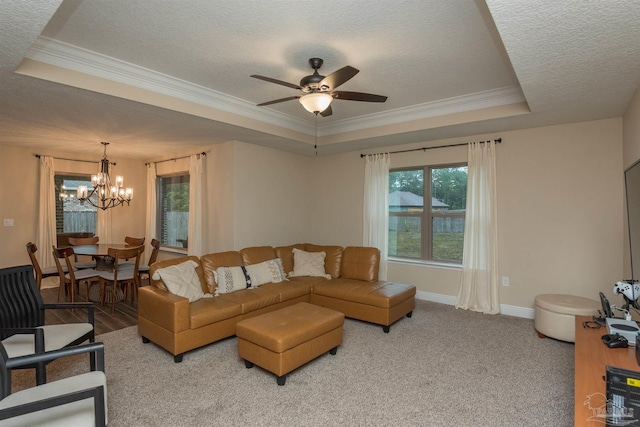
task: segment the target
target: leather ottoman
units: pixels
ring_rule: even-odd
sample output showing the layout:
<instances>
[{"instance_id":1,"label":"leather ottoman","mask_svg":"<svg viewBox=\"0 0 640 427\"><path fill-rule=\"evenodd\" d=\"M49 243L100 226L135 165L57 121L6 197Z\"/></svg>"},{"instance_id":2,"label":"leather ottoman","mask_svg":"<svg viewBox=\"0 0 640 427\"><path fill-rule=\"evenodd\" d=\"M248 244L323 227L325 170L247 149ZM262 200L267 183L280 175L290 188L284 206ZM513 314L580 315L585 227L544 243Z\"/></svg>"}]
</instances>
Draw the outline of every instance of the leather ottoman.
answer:
<instances>
[{"instance_id":1,"label":"leather ottoman","mask_svg":"<svg viewBox=\"0 0 640 427\"><path fill-rule=\"evenodd\" d=\"M245 360L245 366L250 369L255 364L276 375L278 385L284 385L286 380L286 374L328 351L334 356L343 339L344 314L330 309L303 302L272 312L240 321L236 326L236 333L238 340L238 356Z\"/></svg>"}]
</instances>

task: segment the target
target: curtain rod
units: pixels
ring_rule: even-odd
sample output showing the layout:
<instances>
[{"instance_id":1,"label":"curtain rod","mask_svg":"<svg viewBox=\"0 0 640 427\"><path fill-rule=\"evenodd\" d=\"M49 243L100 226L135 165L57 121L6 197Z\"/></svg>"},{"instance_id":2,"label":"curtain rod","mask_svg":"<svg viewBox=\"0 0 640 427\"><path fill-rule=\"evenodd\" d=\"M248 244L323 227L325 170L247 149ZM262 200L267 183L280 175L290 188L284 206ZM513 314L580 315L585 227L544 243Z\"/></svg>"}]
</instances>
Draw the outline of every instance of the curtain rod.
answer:
<instances>
[{"instance_id":1,"label":"curtain rod","mask_svg":"<svg viewBox=\"0 0 640 427\"><path fill-rule=\"evenodd\" d=\"M471 144L469 143L457 143L459 144L444 145L429 147L424 147L420 148L403 150L393 151L385 153L375 153L378 154L392 154L409 152L418 151L425 151L431 149L461 146ZM501 143L501 138L497 138L493 140L496 143ZM371 155L376 155L374 154L360 154L360 158ZM477 141L480 143L490 142L490 140L486 141Z\"/></svg>"},{"instance_id":2,"label":"curtain rod","mask_svg":"<svg viewBox=\"0 0 640 427\"><path fill-rule=\"evenodd\" d=\"M152 162L145 163L145 166L147 166L151 164L156 164L171 161L175 161L179 159L189 158L192 155L184 155L186 156L177 157L169 159ZM195 153L197 154L205 156L208 154L204 151L200 153Z\"/></svg>"},{"instance_id":3,"label":"curtain rod","mask_svg":"<svg viewBox=\"0 0 640 427\"><path fill-rule=\"evenodd\" d=\"M55 160L61 160L78 162L93 163L98 164L101 162L99 161L83 160L79 159L63 158L50 156ZM44 156L45 155L38 154L34 154L35 158L40 158ZM110 162L110 164L115 166L117 162Z\"/></svg>"}]
</instances>

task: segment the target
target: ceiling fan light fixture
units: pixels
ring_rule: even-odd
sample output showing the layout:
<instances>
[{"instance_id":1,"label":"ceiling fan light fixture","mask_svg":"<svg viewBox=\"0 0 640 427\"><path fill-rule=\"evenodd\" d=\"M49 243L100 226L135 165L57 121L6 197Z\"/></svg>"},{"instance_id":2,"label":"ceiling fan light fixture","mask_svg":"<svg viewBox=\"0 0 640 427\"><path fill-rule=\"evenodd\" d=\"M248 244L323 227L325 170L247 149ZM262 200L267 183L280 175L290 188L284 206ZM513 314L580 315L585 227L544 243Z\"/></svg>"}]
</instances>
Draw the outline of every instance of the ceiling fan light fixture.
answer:
<instances>
[{"instance_id":1,"label":"ceiling fan light fixture","mask_svg":"<svg viewBox=\"0 0 640 427\"><path fill-rule=\"evenodd\" d=\"M299 98L300 102L306 110L312 113L320 113L327 109L330 105L333 99L331 95L327 93L309 93Z\"/></svg>"}]
</instances>

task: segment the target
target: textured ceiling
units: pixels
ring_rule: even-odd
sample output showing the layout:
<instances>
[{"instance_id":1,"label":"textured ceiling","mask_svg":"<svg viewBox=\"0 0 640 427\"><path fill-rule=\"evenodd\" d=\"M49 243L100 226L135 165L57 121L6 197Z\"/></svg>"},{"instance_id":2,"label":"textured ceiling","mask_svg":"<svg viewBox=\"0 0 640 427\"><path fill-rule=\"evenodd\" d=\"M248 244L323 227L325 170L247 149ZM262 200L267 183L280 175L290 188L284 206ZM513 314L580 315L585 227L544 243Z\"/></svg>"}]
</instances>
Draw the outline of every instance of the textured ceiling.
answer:
<instances>
[{"instance_id":1,"label":"textured ceiling","mask_svg":"<svg viewBox=\"0 0 640 427\"><path fill-rule=\"evenodd\" d=\"M0 8L0 143L28 146L36 150L51 149L100 154L99 140L110 141L110 153L148 160L172 156L227 140L239 140L312 155L317 133L319 154L485 133L491 135L511 129L621 116L640 81L640 1L590 2L588 8L580 1L470 0L391 0L343 1L191 0L187 2L124 0L97 1L3 0ZM297 90L248 77L255 73L296 84L312 71L307 62L311 56L325 59L320 73L326 75L348 64L361 71L339 89L388 95L386 104L334 100L332 116L325 118L310 114L295 100L263 107L254 104L298 94Z\"/></svg>"}]
</instances>

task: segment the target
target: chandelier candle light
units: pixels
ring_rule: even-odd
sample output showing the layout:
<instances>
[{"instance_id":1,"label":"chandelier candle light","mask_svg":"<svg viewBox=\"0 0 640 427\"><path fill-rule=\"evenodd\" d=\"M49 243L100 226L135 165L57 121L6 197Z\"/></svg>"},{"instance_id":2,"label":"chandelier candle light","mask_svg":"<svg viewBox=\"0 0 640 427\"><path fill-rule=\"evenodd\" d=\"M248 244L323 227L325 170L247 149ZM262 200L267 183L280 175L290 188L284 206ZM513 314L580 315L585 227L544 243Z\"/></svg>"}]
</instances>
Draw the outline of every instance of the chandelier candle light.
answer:
<instances>
[{"instance_id":1,"label":"chandelier candle light","mask_svg":"<svg viewBox=\"0 0 640 427\"><path fill-rule=\"evenodd\" d=\"M77 198L82 202L88 201L92 205L103 210L126 204L128 206L133 196L133 189L129 187L124 189L123 176L116 176L113 184L109 173L110 166L110 162L107 157L106 150L108 142L100 142L104 147L104 152L102 160L100 162L100 172L96 175L92 175L91 181L93 189L90 191L86 185L79 185L77 188ZM94 201L91 197L96 196Z\"/></svg>"}]
</instances>

